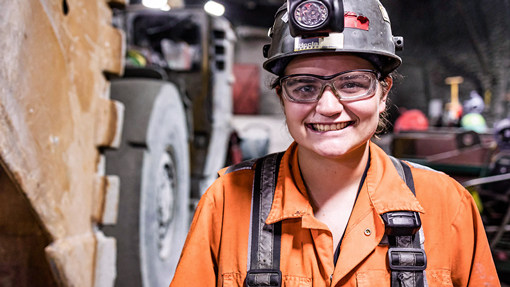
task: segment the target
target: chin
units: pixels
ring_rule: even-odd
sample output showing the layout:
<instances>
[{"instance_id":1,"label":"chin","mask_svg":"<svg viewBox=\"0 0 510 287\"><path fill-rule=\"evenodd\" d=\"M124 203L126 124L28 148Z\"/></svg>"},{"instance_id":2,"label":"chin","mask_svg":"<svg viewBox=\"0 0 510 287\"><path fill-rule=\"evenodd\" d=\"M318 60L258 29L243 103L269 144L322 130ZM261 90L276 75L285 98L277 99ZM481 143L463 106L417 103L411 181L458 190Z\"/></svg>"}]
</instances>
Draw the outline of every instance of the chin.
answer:
<instances>
[{"instance_id":1,"label":"chin","mask_svg":"<svg viewBox=\"0 0 510 287\"><path fill-rule=\"evenodd\" d=\"M325 145L327 146L322 145L316 146L314 149L315 153L327 157L334 157L341 156L345 154L349 151L349 148L344 144L338 144L334 145Z\"/></svg>"},{"instance_id":2,"label":"chin","mask_svg":"<svg viewBox=\"0 0 510 287\"><path fill-rule=\"evenodd\" d=\"M344 157L349 152L344 152L340 151L336 150L338 151L332 151L330 152L326 151L322 151L316 152L316 154L324 158L333 159L339 159Z\"/></svg>"},{"instance_id":3,"label":"chin","mask_svg":"<svg viewBox=\"0 0 510 287\"><path fill-rule=\"evenodd\" d=\"M341 158L347 156L354 153L360 149L365 147L366 142L357 143L357 144L346 143L342 143L328 144L315 145L312 149L313 152L318 155L325 158L332 158L330 159Z\"/></svg>"}]
</instances>

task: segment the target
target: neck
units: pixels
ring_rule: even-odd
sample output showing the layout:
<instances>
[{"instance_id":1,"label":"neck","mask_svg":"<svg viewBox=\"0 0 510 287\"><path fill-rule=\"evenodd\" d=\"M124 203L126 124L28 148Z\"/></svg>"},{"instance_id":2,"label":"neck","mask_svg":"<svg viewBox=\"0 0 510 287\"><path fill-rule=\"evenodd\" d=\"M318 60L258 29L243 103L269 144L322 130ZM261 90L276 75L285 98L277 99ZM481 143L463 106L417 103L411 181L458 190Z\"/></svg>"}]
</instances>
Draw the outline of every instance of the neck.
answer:
<instances>
[{"instance_id":1,"label":"neck","mask_svg":"<svg viewBox=\"0 0 510 287\"><path fill-rule=\"evenodd\" d=\"M348 154L338 158L327 158L305 149L298 149L298 157L301 174L314 209L319 209L332 198L349 193L356 193L367 163L369 154L369 145L368 142Z\"/></svg>"}]
</instances>

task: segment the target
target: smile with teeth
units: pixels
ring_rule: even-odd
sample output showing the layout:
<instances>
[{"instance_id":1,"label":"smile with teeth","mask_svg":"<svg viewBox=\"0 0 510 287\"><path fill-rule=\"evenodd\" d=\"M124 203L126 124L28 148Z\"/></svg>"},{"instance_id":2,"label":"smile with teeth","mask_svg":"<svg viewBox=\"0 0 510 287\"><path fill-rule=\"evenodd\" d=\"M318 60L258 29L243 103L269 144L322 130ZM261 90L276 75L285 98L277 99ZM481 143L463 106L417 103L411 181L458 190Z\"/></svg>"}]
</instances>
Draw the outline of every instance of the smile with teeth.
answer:
<instances>
[{"instance_id":1,"label":"smile with teeth","mask_svg":"<svg viewBox=\"0 0 510 287\"><path fill-rule=\"evenodd\" d=\"M352 124L352 121L348 121L350 122L345 122L333 124L313 124L311 125L314 130L317 131L321 132L328 131L334 131L343 129Z\"/></svg>"}]
</instances>

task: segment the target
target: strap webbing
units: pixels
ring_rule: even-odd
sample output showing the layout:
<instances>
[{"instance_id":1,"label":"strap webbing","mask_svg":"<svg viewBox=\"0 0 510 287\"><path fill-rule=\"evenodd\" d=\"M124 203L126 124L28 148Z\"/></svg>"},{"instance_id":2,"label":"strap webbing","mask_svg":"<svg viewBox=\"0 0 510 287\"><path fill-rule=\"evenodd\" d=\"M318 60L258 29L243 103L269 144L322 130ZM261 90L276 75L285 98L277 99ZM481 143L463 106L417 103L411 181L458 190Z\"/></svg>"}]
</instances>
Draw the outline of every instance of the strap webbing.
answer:
<instances>
[{"instance_id":1,"label":"strap webbing","mask_svg":"<svg viewBox=\"0 0 510 287\"><path fill-rule=\"evenodd\" d=\"M424 234L421 226L419 231L413 234L402 236L388 236L390 247L388 255L390 261L391 277L391 287L427 287L428 285L426 278L425 270L401 270L406 268L413 269L417 266L426 266L426 258L423 245L424 239ZM405 182L414 195L416 195L412 173L410 167L402 161L390 156L392 162L400 176ZM398 266L393 266L392 262L398 262ZM415 214L419 219L419 213Z\"/></svg>"},{"instance_id":2,"label":"strap webbing","mask_svg":"<svg viewBox=\"0 0 510 287\"><path fill-rule=\"evenodd\" d=\"M257 159L251 159L242 162L235 165L233 165L228 168L227 169L224 174L226 174L241 170L250 169L252 169Z\"/></svg>"},{"instance_id":3,"label":"strap webbing","mask_svg":"<svg viewBox=\"0 0 510 287\"><path fill-rule=\"evenodd\" d=\"M248 261L246 282L247 286L281 286L280 258L281 232L281 221L270 225L264 224L267 218L271 209L278 176L279 166L283 153L271 154L258 160L256 164L255 174L252 192L252 200Z\"/></svg>"},{"instance_id":4,"label":"strap webbing","mask_svg":"<svg viewBox=\"0 0 510 287\"><path fill-rule=\"evenodd\" d=\"M392 161L392 162L400 176L404 181L413 194L416 195L415 189L414 186L414 182L410 168L404 163L392 156L389 156Z\"/></svg>"}]
</instances>

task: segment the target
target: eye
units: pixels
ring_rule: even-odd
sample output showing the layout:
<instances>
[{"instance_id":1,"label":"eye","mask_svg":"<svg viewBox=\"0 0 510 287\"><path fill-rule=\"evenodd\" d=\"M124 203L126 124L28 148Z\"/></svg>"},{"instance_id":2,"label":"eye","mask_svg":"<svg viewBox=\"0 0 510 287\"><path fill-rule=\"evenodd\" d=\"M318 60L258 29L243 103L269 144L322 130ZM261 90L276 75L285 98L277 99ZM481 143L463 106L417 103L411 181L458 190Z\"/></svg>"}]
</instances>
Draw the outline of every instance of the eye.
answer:
<instances>
[{"instance_id":1,"label":"eye","mask_svg":"<svg viewBox=\"0 0 510 287\"><path fill-rule=\"evenodd\" d=\"M299 93L315 93L317 91L317 87L313 85L302 85L297 87L292 91Z\"/></svg>"},{"instance_id":2,"label":"eye","mask_svg":"<svg viewBox=\"0 0 510 287\"><path fill-rule=\"evenodd\" d=\"M321 88L321 83L315 79L307 77L300 77L294 78L288 80L285 84L287 93L291 98L296 99L310 99L316 97L319 92Z\"/></svg>"},{"instance_id":3,"label":"eye","mask_svg":"<svg viewBox=\"0 0 510 287\"><path fill-rule=\"evenodd\" d=\"M358 76L360 77L354 77L344 78L338 79L335 83L335 88L342 93L355 94L366 92L370 89L371 85L371 79L363 76Z\"/></svg>"},{"instance_id":4,"label":"eye","mask_svg":"<svg viewBox=\"0 0 510 287\"><path fill-rule=\"evenodd\" d=\"M352 82L347 82L342 84L341 89L344 90L356 90L360 89L365 88L365 84L364 86L362 83L354 81L350 81Z\"/></svg>"}]
</instances>

